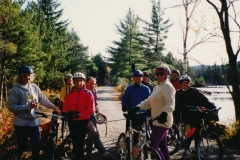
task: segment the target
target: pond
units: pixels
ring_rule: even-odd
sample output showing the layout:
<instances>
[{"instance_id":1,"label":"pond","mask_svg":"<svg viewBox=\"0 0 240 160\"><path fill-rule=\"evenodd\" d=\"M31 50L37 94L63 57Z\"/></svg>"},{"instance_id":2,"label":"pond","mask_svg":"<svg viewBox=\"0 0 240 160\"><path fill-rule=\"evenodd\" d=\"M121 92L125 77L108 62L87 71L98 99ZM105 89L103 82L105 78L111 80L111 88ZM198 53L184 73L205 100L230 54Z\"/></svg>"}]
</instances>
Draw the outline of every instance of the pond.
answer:
<instances>
[{"instance_id":1,"label":"pond","mask_svg":"<svg viewBox=\"0 0 240 160\"><path fill-rule=\"evenodd\" d=\"M201 91L207 92L211 92L211 96L210 94L205 95L211 102L215 103L216 106L222 108L219 112L219 118L222 123L228 123L234 121L235 121L235 108L231 95L228 90L226 86L210 86L206 87L196 87ZM231 86L230 87L231 89Z\"/></svg>"}]
</instances>

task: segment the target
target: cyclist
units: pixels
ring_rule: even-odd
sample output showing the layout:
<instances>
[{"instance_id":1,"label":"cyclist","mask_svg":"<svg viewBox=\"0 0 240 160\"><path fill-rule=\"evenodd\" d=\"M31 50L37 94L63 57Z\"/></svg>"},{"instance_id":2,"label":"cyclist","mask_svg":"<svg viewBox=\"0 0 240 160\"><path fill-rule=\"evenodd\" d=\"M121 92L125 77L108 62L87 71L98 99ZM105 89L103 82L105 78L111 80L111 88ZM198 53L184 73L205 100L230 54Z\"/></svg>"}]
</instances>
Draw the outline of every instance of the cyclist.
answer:
<instances>
[{"instance_id":1,"label":"cyclist","mask_svg":"<svg viewBox=\"0 0 240 160\"><path fill-rule=\"evenodd\" d=\"M133 77L134 84L131 85L127 87L124 94L122 98L122 110L123 112L127 111L131 108L134 107L142 101L148 98L151 93L149 88L141 83L143 76L143 72L139 70L135 70L132 74L132 79ZM126 129L127 130L129 123L127 119L126 126L127 126ZM134 127L134 124L133 125Z\"/></svg>"},{"instance_id":2,"label":"cyclist","mask_svg":"<svg viewBox=\"0 0 240 160\"><path fill-rule=\"evenodd\" d=\"M61 103L60 105L60 109L62 109L62 105L64 101L66 96L68 95L71 90L73 86L73 75L71 74L66 74L64 78L65 85L61 88L60 95L60 99ZM67 121L63 120L62 119L62 124L61 128L62 132L62 136L59 137L63 138L64 130L65 125L68 125L64 123Z\"/></svg>"},{"instance_id":3,"label":"cyclist","mask_svg":"<svg viewBox=\"0 0 240 160\"><path fill-rule=\"evenodd\" d=\"M40 133L38 125L40 124L40 119L35 115L35 111L38 111L38 105L40 104L48 108L50 108L61 114L60 110L52 103L48 99L41 91L39 87L35 83L31 83L34 78L34 74L32 68L29 66L25 65L18 68L18 73L15 79L16 83L11 90L9 97L8 107L9 111L13 112L14 116L13 122L17 137L18 142L17 159L20 159L23 153L27 146L28 138L29 137L31 142L32 150L32 160L38 160L39 156L40 146Z\"/></svg>"},{"instance_id":4,"label":"cyclist","mask_svg":"<svg viewBox=\"0 0 240 160\"><path fill-rule=\"evenodd\" d=\"M99 133L97 128L96 121L94 117L94 114L92 114L91 117L91 121L89 121L88 126L88 130L86 142L86 148L87 156L86 154L87 159L91 159L92 148L93 144L94 144L97 149L102 155L103 158L106 159L112 160L116 160L106 149L103 145L102 141L101 141ZM97 92L94 86L96 83L96 79L93 77L88 77L86 81L86 88L92 92L94 97L95 105L95 112L98 112L97 96Z\"/></svg>"},{"instance_id":5,"label":"cyclist","mask_svg":"<svg viewBox=\"0 0 240 160\"><path fill-rule=\"evenodd\" d=\"M61 88L60 95L60 99L61 103L63 103L65 99L66 96L68 95L72 88L73 84L73 75L71 74L66 74L64 78L65 85Z\"/></svg>"},{"instance_id":6,"label":"cyclist","mask_svg":"<svg viewBox=\"0 0 240 160\"><path fill-rule=\"evenodd\" d=\"M143 72L143 77L142 84L143 84L149 87L149 88L152 93L153 89L153 86L149 83L149 79L150 75L149 72Z\"/></svg>"},{"instance_id":7,"label":"cyclist","mask_svg":"<svg viewBox=\"0 0 240 160\"><path fill-rule=\"evenodd\" d=\"M151 93L150 89L146 86L141 83L143 76L143 72L139 70L134 70L134 71L132 74L132 78L134 82L135 83L129 86L128 86L122 98L122 110L123 112L127 111L131 108L134 107L142 101L148 98ZM132 121L132 126L135 130L136 129L143 124L140 123L142 123L141 120L137 120L137 119ZM129 125L130 121L126 116L126 130L124 131L127 131L130 126ZM135 144L137 141L137 133L134 133L133 139Z\"/></svg>"},{"instance_id":8,"label":"cyclist","mask_svg":"<svg viewBox=\"0 0 240 160\"><path fill-rule=\"evenodd\" d=\"M162 64L158 66L157 65L155 72L155 76L158 82L158 86L156 86L150 96L145 100L139 104L136 107L129 110L129 114L131 114L141 109L147 109L151 108L151 113L152 117L156 118L158 116L157 121L153 121L153 125L152 132L150 136L150 140L151 140L150 146L154 148L159 154L161 156L162 160L170 160L170 155L168 150L167 139L166 137L169 129L172 126L173 122L173 117L172 113L174 109L175 105L175 90L171 83L169 81L169 76L171 71L167 65ZM160 148L162 150L159 150L159 146Z\"/></svg>"},{"instance_id":9,"label":"cyclist","mask_svg":"<svg viewBox=\"0 0 240 160\"><path fill-rule=\"evenodd\" d=\"M185 124L189 124L191 129L193 127L197 128L196 129L195 134L195 146L198 141L199 135L196 133L199 133L200 123L191 121L191 117L194 116L194 120L197 116L198 115L192 115L192 114L188 112L189 108L190 107L199 106L203 106L207 108L212 109L216 108L216 106L207 99L209 98L206 97L198 90L194 88L190 87L189 83L191 82L191 78L187 75L182 75L180 78L181 89L177 90L176 93L175 100L176 98L176 105L175 109L176 114L174 114L176 121L180 121L178 120L180 117L180 111L182 115L182 119ZM182 156L182 159L186 159L187 157L189 148L193 135L187 140L185 147L184 148L184 152ZM189 129L189 127L184 127L187 129Z\"/></svg>"},{"instance_id":10,"label":"cyclist","mask_svg":"<svg viewBox=\"0 0 240 160\"><path fill-rule=\"evenodd\" d=\"M180 81L179 80L180 74L179 70L175 69L173 71L172 69L170 81L174 87L176 91L177 90L180 89Z\"/></svg>"},{"instance_id":11,"label":"cyclist","mask_svg":"<svg viewBox=\"0 0 240 160\"><path fill-rule=\"evenodd\" d=\"M87 133L87 125L90 119L90 115L95 111L95 107L94 98L91 92L85 88L85 82L86 78L84 74L80 72L76 72L73 77L73 81L74 87L73 87L71 92L67 95L63 104L62 112L67 113L68 117L68 124L73 145L73 152L76 160L84 160L84 151L83 147L85 138Z\"/></svg>"}]
</instances>

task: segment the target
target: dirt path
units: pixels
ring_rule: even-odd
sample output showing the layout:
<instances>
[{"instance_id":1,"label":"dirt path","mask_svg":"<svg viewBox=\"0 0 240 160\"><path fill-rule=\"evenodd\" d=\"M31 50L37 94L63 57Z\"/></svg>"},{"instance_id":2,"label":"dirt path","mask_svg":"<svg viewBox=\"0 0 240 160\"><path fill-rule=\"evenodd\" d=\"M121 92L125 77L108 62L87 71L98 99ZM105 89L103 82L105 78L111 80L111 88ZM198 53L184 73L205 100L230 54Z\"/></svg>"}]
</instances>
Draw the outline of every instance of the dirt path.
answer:
<instances>
[{"instance_id":1,"label":"dirt path","mask_svg":"<svg viewBox=\"0 0 240 160\"><path fill-rule=\"evenodd\" d=\"M97 99L97 101L99 106L100 112L106 115L108 119L107 128L107 134L105 138L106 128L107 127L103 124L101 125L97 125L98 128L100 133L100 137L103 143L106 148L112 155L116 156L115 151L116 153L115 148L118 136L123 132L125 131L125 119L123 116L121 108L121 101L118 100L120 93L115 91L113 86L105 86L97 88L98 101ZM101 157L96 149L94 150L96 159L100 159L100 157Z\"/></svg>"}]
</instances>

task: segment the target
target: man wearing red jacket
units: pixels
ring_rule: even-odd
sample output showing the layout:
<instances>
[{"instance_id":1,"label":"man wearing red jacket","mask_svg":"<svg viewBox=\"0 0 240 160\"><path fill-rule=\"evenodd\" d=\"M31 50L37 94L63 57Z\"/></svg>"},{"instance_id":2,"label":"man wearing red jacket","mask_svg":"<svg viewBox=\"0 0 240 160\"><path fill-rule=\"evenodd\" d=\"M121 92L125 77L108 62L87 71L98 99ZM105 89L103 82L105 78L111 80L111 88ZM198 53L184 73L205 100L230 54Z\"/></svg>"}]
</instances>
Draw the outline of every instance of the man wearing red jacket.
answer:
<instances>
[{"instance_id":1,"label":"man wearing red jacket","mask_svg":"<svg viewBox=\"0 0 240 160\"><path fill-rule=\"evenodd\" d=\"M173 69L171 73L171 77L170 81L174 87L176 91L177 90L181 88L179 79L180 75L180 74L179 70L175 69L174 70Z\"/></svg>"},{"instance_id":2,"label":"man wearing red jacket","mask_svg":"<svg viewBox=\"0 0 240 160\"><path fill-rule=\"evenodd\" d=\"M86 78L84 74L80 72L76 72L73 77L73 81L74 85L71 92L68 94L64 102L62 111L63 113L67 113L68 117L68 123L73 145L73 152L76 160L84 160L84 151L83 147L85 136L86 138L87 130L87 126L88 122L90 119L90 115L94 113L95 109L95 103L94 98L92 94L89 90L87 90L85 86L85 82Z\"/></svg>"}]
</instances>

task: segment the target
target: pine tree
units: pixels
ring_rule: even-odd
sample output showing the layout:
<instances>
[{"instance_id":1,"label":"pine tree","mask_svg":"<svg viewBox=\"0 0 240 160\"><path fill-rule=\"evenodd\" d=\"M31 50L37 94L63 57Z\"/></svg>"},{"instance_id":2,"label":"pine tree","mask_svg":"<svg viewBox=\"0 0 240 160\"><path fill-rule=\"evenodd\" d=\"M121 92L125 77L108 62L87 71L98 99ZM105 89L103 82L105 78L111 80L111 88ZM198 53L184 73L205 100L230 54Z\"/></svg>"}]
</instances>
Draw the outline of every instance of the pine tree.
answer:
<instances>
[{"instance_id":1,"label":"pine tree","mask_svg":"<svg viewBox=\"0 0 240 160\"><path fill-rule=\"evenodd\" d=\"M111 66L112 69L121 76L125 76L129 75L132 70L131 66L135 66L135 68L140 69L142 68L142 65L144 61L143 58L143 47L141 43L141 33L139 30L138 24L139 20L138 16L135 15L131 9L129 9L129 10L125 18L126 19L120 20L120 25L116 25L118 34L122 35L121 36L120 41L113 41L114 46L116 47L108 47L107 52L108 52L113 56L110 60L114 62Z\"/></svg>"},{"instance_id":2,"label":"pine tree","mask_svg":"<svg viewBox=\"0 0 240 160\"><path fill-rule=\"evenodd\" d=\"M92 68L96 68L96 67L93 62L89 59L88 52L88 47L83 45L80 40L79 36L77 34L74 30L70 30L72 31L68 32L68 43L69 48L68 50L69 64L66 68L67 70L71 70L73 73L77 71L80 71L85 73L86 74L88 70Z\"/></svg>"},{"instance_id":3,"label":"pine tree","mask_svg":"<svg viewBox=\"0 0 240 160\"><path fill-rule=\"evenodd\" d=\"M141 19L146 25L146 27L143 27L144 31L144 47L145 45L144 53L145 57L148 62L147 65L151 68L160 62L163 61L163 56L164 58L162 51L165 49L164 46L165 45L163 41L167 38L167 35L169 27L171 27L170 21L169 19L165 20L163 19L164 13L164 9L163 11L160 5L160 0L156 3L155 1L156 0L152 1L152 7L151 22L148 22L142 19Z\"/></svg>"}]
</instances>

